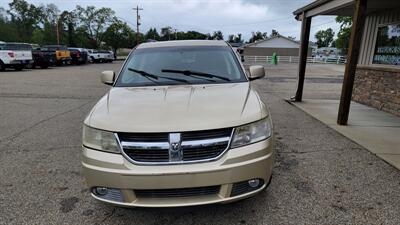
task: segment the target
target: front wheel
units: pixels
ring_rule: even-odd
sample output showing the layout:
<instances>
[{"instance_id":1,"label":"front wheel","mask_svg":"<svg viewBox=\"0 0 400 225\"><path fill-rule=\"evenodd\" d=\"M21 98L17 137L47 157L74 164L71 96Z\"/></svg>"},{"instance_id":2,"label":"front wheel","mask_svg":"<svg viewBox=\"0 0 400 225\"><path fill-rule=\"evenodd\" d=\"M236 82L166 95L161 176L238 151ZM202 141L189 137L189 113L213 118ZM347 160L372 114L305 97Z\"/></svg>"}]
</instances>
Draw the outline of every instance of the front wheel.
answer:
<instances>
[{"instance_id":1,"label":"front wheel","mask_svg":"<svg viewBox=\"0 0 400 225\"><path fill-rule=\"evenodd\" d=\"M0 71L4 71L5 69L5 67L3 63L1 61L0 64Z\"/></svg>"},{"instance_id":2,"label":"front wheel","mask_svg":"<svg viewBox=\"0 0 400 225\"><path fill-rule=\"evenodd\" d=\"M16 71L20 71L25 67L22 65L16 65L18 66L14 66L14 68Z\"/></svg>"}]
</instances>

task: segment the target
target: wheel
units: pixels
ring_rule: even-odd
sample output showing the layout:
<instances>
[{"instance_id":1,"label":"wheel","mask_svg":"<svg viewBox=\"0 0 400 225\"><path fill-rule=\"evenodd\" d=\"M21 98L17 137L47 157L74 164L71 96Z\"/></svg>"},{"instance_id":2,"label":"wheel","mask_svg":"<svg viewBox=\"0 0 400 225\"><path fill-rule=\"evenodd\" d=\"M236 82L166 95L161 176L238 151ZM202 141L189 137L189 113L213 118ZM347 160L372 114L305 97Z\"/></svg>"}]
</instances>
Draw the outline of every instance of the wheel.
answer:
<instances>
[{"instance_id":1,"label":"wheel","mask_svg":"<svg viewBox=\"0 0 400 225\"><path fill-rule=\"evenodd\" d=\"M5 68L4 64L0 61L0 71L4 71L5 69Z\"/></svg>"},{"instance_id":2,"label":"wheel","mask_svg":"<svg viewBox=\"0 0 400 225\"><path fill-rule=\"evenodd\" d=\"M14 69L17 71L21 71L24 67L23 65L17 65L13 67L15 68Z\"/></svg>"}]
</instances>

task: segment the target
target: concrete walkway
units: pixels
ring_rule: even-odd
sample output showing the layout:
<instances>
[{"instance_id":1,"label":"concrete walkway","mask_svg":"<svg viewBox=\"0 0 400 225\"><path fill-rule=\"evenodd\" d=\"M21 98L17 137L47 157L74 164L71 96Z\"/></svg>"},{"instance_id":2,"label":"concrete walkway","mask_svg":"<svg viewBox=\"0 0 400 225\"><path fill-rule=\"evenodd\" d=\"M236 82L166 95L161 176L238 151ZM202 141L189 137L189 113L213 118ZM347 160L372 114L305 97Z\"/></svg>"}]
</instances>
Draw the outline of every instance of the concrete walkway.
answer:
<instances>
[{"instance_id":1,"label":"concrete walkway","mask_svg":"<svg viewBox=\"0 0 400 225\"><path fill-rule=\"evenodd\" d=\"M359 144L378 156L398 169L400 169L400 117L354 102L351 103L350 115L348 122L348 126L341 126L336 123L337 116L339 105L339 100L306 99L303 102L293 103L299 108L355 142Z\"/></svg>"}]
</instances>

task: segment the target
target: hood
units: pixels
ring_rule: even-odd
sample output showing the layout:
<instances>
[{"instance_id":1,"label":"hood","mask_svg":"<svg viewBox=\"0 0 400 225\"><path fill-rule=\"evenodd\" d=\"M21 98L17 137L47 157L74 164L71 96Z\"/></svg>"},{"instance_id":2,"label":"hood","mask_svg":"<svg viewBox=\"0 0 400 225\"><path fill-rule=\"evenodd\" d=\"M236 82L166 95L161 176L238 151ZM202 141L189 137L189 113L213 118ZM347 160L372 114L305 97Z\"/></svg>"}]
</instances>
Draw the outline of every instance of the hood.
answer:
<instances>
[{"instance_id":1,"label":"hood","mask_svg":"<svg viewBox=\"0 0 400 225\"><path fill-rule=\"evenodd\" d=\"M231 127L249 123L265 117L267 113L257 94L251 87L249 82L241 83L201 85L184 85L168 86L146 87L113 87L94 107L85 122L88 125L95 128L117 132L175 132L212 129Z\"/></svg>"}]
</instances>

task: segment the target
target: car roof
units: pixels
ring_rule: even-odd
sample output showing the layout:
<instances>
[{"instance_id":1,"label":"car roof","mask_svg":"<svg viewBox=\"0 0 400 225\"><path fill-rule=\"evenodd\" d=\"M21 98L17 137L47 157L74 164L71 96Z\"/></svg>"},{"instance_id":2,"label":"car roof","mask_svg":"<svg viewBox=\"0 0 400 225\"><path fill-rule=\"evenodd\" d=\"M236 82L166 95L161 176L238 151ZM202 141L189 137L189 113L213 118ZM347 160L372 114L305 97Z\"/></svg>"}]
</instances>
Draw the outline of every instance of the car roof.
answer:
<instances>
[{"instance_id":1,"label":"car roof","mask_svg":"<svg viewBox=\"0 0 400 225\"><path fill-rule=\"evenodd\" d=\"M225 41L221 40L181 40L177 41L169 41L151 42L143 43L138 46L137 49L149 48L164 47L168 47L187 46L228 46L228 45Z\"/></svg>"}]
</instances>

